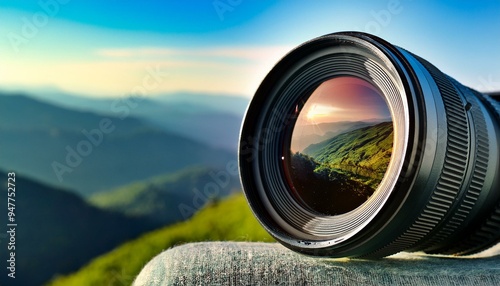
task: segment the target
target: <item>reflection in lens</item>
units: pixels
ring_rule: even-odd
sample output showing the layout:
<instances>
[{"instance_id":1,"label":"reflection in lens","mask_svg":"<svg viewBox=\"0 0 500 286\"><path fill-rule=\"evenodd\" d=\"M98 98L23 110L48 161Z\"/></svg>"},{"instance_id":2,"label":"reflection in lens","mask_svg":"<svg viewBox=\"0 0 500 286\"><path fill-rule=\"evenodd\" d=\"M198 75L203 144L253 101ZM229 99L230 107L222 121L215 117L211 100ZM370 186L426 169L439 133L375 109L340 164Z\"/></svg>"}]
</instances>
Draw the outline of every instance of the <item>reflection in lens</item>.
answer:
<instances>
[{"instance_id":1,"label":"reflection in lens","mask_svg":"<svg viewBox=\"0 0 500 286\"><path fill-rule=\"evenodd\" d=\"M393 126L389 109L381 93L373 84L359 78L350 76L343 76L330 79L319 85L302 107L298 106L299 113L292 134L288 167L288 176L294 196L304 205L313 211L326 215L338 215L354 210L368 200L380 184L388 167L392 152L393 140Z\"/></svg>"}]
</instances>

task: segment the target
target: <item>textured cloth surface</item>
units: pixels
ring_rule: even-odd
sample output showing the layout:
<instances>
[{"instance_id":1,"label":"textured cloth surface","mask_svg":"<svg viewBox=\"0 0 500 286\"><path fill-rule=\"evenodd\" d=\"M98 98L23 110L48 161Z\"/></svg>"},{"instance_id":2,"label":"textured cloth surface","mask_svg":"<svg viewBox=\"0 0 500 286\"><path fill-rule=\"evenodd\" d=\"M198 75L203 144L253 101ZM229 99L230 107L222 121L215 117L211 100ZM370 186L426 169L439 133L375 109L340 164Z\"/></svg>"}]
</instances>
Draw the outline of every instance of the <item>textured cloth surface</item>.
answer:
<instances>
[{"instance_id":1,"label":"textured cloth surface","mask_svg":"<svg viewBox=\"0 0 500 286\"><path fill-rule=\"evenodd\" d=\"M134 282L134 286L151 285L477 285L500 285L500 257L480 258L475 259L427 256L415 254L402 253L378 260L336 259L313 258L297 254L275 243L215 242L184 244L163 252L151 260L143 269Z\"/></svg>"}]
</instances>

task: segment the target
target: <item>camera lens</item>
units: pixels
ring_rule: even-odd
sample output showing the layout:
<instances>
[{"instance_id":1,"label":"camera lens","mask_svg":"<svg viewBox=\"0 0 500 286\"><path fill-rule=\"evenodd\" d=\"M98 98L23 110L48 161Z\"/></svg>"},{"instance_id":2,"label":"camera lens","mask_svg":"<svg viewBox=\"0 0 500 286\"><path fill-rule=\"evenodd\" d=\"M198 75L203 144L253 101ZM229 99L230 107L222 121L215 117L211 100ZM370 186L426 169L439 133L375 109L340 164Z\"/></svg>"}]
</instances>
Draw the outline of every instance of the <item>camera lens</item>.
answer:
<instances>
[{"instance_id":1,"label":"camera lens","mask_svg":"<svg viewBox=\"0 0 500 286\"><path fill-rule=\"evenodd\" d=\"M393 128L389 109L379 89L372 83L353 76L341 76L324 81L312 92L304 105L297 105L298 115L291 136L291 150L285 171L290 183L290 187L297 200L313 211L326 215L337 215L352 211L367 201L378 187L387 169L392 152Z\"/></svg>"},{"instance_id":2,"label":"camera lens","mask_svg":"<svg viewBox=\"0 0 500 286\"><path fill-rule=\"evenodd\" d=\"M293 50L276 64L263 81L249 105L241 131L239 154L240 175L246 197L255 215L266 230L285 246L300 253L319 256L377 258L403 251L424 251L430 253L465 255L475 253L490 247L500 240L500 150L500 104L491 97L466 87L444 74L424 59L372 35L354 32L345 32L327 35L311 40Z\"/></svg>"}]
</instances>

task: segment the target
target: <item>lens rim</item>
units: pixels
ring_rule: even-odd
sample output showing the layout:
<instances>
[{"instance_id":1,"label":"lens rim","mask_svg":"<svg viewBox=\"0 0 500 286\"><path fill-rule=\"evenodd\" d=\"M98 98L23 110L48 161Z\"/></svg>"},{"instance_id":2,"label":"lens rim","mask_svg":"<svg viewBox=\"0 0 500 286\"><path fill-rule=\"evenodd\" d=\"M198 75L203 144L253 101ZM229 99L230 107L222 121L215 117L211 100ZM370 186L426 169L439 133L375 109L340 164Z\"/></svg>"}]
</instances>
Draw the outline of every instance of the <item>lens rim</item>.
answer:
<instances>
[{"instance_id":1,"label":"lens rim","mask_svg":"<svg viewBox=\"0 0 500 286\"><path fill-rule=\"evenodd\" d=\"M246 196L253 211L260 222L272 235L286 246L300 252L319 255L336 256L353 256L345 253L355 245L359 251L364 252L359 247L359 240L366 241L380 231L398 209L409 192L393 192L385 198L386 202L371 218L368 223L366 219L355 231L334 236L322 236L319 240L317 234L309 235L298 232L292 227L287 227L288 222L275 212L276 204L267 198L266 190L270 187L263 183L263 177L272 178L282 177L284 174L274 172L265 166L269 162L263 162L262 157L271 148L275 153L284 154L276 142L283 142L283 137L279 140L269 140L262 130L266 122L274 115L271 109L277 105L276 93L284 93L280 88L294 81L290 75L304 66L297 67L297 59L302 59L301 62L310 63L318 59L318 53L331 53L336 46L339 52L349 52L345 47L346 43L363 48L377 60L384 59L382 66L388 68L390 74L397 78L402 92L400 97L405 105L405 122L407 130L412 132L411 136L405 133L406 147L403 155L398 157L402 167L397 173L392 189L399 189L398 186L407 185L404 189L409 189L419 165L418 151L426 134L420 130L425 121L421 118L426 112L420 109L423 104L415 94L421 94L415 75L404 68L408 65L395 47L380 39L363 33L335 33L315 39L299 47L283 58L268 75L259 88L249 107L242 129L240 145L240 173ZM282 122L275 130L282 136L288 136L284 131L292 119L279 114L277 122ZM315 73L316 82L308 88L301 87L301 98L311 93L311 88L326 80ZM290 212L293 217L302 217L304 213ZM350 66L353 60L346 57L344 62ZM258 144L248 144L250 136ZM316 249L331 249L318 253ZM388 201L397 201L389 204ZM360 74L349 74L356 76Z\"/></svg>"}]
</instances>

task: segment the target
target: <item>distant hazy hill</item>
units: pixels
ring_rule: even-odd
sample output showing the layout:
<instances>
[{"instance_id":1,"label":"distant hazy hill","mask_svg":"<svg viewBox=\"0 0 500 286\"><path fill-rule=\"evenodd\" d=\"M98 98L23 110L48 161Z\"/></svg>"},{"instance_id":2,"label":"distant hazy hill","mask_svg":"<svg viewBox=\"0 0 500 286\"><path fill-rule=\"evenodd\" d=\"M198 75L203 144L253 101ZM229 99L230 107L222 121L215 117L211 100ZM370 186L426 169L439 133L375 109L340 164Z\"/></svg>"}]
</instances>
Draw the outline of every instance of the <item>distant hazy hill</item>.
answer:
<instances>
[{"instance_id":1,"label":"distant hazy hill","mask_svg":"<svg viewBox=\"0 0 500 286\"><path fill-rule=\"evenodd\" d=\"M65 108L75 110L116 116L129 115L142 119L168 132L172 132L211 146L231 150L236 150L240 125L249 99L240 96L236 96L186 93L173 93L146 97L139 101L134 99L118 98L95 98L71 95L62 93L55 90L41 90L28 93L30 97Z\"/></svg>"},{"instance_id":2,"label":"distant hazy hill","mask_svg":"<svg viewBox=\"0 0 500 286\"><path fill-rule=\"evenodd\" d=\"M106 192L97 194L91 197L90 201L95 205L99 207L124 213L131 216L139 216L147 218L163 225L175 222L188 218L197 210L210 201L216 199L226 196L240 187L239 179L237 175L231 175L225 170L218 170L213 168L201 167L193 167L175 173L157 177L144 181L138 182Z\"/></svg>"},{"instance_id":3,"label":"distant hazy hill","mask_svg":"<svg viewBox=\"0 0 500 286\"><path fill-rule=\"evenodd\" d=\"M62 274L74 271L94 257L108 251L117 245L142 233L153 228L153 224L144 219L136 219L128 218L120 214L108 212L89 205L78 196L67 191L52 188L27 179L18 172L15 182L16 193L15 200L15 218L18 225L16 235L16 271L17 275L15 280L7 280L5 254L7 249L4 239L0 236L2 251L0 285L40 285L58 273ZM7 190L7 176L4 172L0 172L3 190ZM2 217L7 218L6 194L0 200L6 206L2 208ZM1 233L5 234L5 223L1 223Z\"/></svg>"},{"instance_id":4,"label":"distant hazy hill","mask_svg":"<svg viewBox=\"0 0 500 286\"><path fill-rule=\"evenodd\" d=\"M84 128L89 130L98 127L100 120L104 117L98 114L86 111L77 111L63 108L53 105L22 95L5 95L0 93L0 127L3 130L37 130L46 129L53 130L54 134L58 130L79 132ZM132 117L116 120L112 123L117 126L115 132L118 133L134 131L138 131L145 128L144 123ZM119 119L115 115L113 119Z\"/></svg>"},{"instance_id":5,"label":"distant hazy hill","mask_svg":"<svg viewBox=\"0 0 500 286\"><path fill-rule=\"evenodd\" d=\"M221 95L210 93L178 92L171 92L162 94L148 95L139 103L148 102L157 104L161 103L174 106L188 106L196 108L197 112L201 110L209 110L222 112L240 116L245 112L250 99L239 95L233 95L225 94ZM84 111L99 111L99 113L110 111L110 105L118 99L104 96L98 97L91 97L80 94L72 94L64 92L54 88L25 89L16 89L6 90L0 93L9 94L14 94L25 93L31 97L45 102L72 109L78 109ZM125 99L126 95L121 98Z\"/></svg>"},{"instance_id":6,"label":"distant hazy hill","mask_svg":"<svg viewBox=\"0 0 500 286\"><path fill-rule=\"evenodd\" d=\"M202 143L217 148L221 148L231 151L235 151L237 147L240 129L243 115L236 115L225 112L211 110L196 104L172 103L166 103L162 109L157 111L143 110L139 108L135 111L135 115L165 130Z\"/></svg>"},{"instance_id":7,"label":"distant hazy hill","mask_svg":"<svg viewBox=\"0 0 500 286\"><path fill-rule=\"evenodd\" d=\"M82 194L87 195L158 175L179 170L191 165L224 166L229 161L235 159L235 153L219 150L187 138L166 131L131 116L123 117L121 113L106 115L67 109L45 103L23 96L0 96L0 168L15 170L41 181L70 188ZM103 119L107 124L105 129L111 132L100 137L93 131L101 129Z\"/></svg>"},{"instance_id":8,"label":"distant hazy hill","mask_svg":"<svg viewBox=\"0 0 500 286\"><path fill-rule=\"evenodd\" d=\"M224 148L231 151L237 149L238 138L243 116L250 99L237 96L185 93L169 93L171 94L158 95L147 99L151 105L141 104L135 109L131 111L134 115L147 120L168 131L170 131L212 146Z\"/></svg>"},{"instance_id":9,"label":"distant hazy hill","mask_svg":"<svg viewBox=\"0 0 500 286\"><path fill-rule=\"evenodd\" d=\"M108 253L97 258L74 274L59 278L48 285L54 286L79 285L130 285L136 276L147 262L162 251L179 244L197 241L217 241L222 240L245 241L272 241L272 239L258 223L251 212L242 194L238 194L226 200L211 205L201 211L188 221L148 233L135 240L126 243Z\"/></svg>"},{"instance_id":10,"label":"distant hazy hill","mask_svg":"<svg viewBox=\"0 0 500 286\"><path fill-rule=\"evenodd\" d=\"M239 117L244 114L250 100L251 99L240 96L234 95L222 95L206 94L186 92L179 92L175 93L171 93L153 96L151 99L169 104L177 103L198 105L201 108L233 114Z\"/></svg>"}]
</instances>

